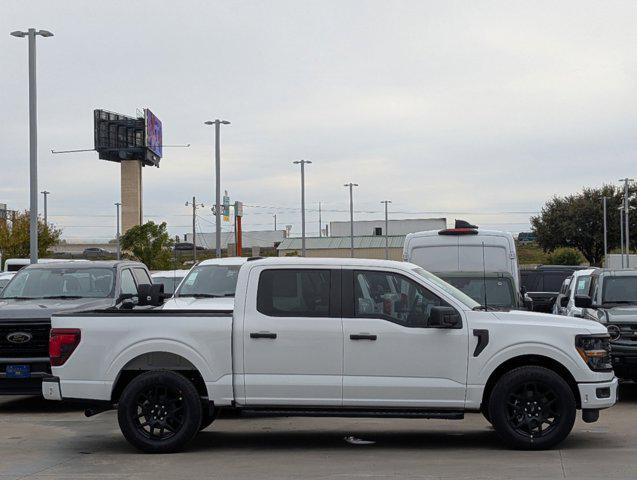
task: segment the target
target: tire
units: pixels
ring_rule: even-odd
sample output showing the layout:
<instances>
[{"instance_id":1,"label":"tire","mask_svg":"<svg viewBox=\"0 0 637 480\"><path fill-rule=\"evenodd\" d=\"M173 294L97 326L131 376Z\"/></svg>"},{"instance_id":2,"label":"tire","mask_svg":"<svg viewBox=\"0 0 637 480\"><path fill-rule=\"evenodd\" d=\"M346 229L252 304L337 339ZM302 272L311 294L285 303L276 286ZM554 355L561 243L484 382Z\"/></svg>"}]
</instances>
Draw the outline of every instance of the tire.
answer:
<instances>
[{"instance_id":1,"label":"tire","mask_svg":"<svg viewBox=\"0 0 637 480\"><path fill-rule=\"evenodd\" d=\"M202 423L202 407L200 397L194 385L182 375L172 371L153 371L139 375L128 384L121 395L118 407L118 421L122 432L127 441L141 451L149 453L168 453L180 450L196 435Z\"/></svg>"},{"instance_id":2,"label":"tire","mask_svg":"<svg viewBox=\"0 0 637 480\"><path fill-rule=\"evenodd\" d=\"M205 402L202 406L202 414L201 423L199 429L200 432L205 429L213 423L217 416L217 409Z\"/></svg>"},{"instance_id":3,"label":"tire","mask_svg":"<svg viewBox=\"0 0 637 480\"><path fill-rule=\"evenodd\" d=\"M576 402L572 390L565 380L553 371L543 367L527 366L515 369L503 375L496 384L490 397L488 409L494 428L498 434L508 446L515 449L536 450L549 449L564 440L573 428L576 415Z\"/></svg>"}]
</instances>

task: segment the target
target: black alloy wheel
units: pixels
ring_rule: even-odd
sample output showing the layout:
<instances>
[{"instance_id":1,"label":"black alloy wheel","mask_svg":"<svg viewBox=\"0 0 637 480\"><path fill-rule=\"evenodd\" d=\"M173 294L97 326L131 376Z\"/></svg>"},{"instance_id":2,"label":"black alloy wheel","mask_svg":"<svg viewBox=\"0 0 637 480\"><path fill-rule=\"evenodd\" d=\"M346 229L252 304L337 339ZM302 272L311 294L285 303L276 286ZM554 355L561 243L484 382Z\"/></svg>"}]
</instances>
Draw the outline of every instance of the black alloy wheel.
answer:
<instances>
[{"instance_id":1,"label":"black alloy wheel","mask_svg":"<svg viewBox=\"0 0 637 480\"><path fill-rule=\"evenodd\" d=\"M159 440L164 440L170 438L183 427L184 421L184 409L182 392L177 389L164 385L155 385L146 390L139 393L136 399L137 409L136 426L139 432L149 438Z\"/></svg>"}]
</instances>

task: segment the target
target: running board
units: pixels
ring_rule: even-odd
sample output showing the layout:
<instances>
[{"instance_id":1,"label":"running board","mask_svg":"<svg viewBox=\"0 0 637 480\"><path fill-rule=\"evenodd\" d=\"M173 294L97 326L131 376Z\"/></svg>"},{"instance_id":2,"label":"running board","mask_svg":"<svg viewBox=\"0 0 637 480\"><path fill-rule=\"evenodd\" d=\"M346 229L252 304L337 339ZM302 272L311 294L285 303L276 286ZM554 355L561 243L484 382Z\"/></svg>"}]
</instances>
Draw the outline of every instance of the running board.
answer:
<instances>
[{"instance_id":1,"label":"running board","mask_svg":"<svg viewBox=\"0 0 637 480\"><path fill-rule=\"evenodd\" d=\"M315 408L303 409L241 408L240 410L242 415L250 416L269 417L359 417L363 418L367 417L386 418L410 418L460 420L464 418L464 411L438 411L416 410L403 410L399 409L381 410L355 409L350 408L326 409L313 409Z\"/></svg>"}]
</instances>

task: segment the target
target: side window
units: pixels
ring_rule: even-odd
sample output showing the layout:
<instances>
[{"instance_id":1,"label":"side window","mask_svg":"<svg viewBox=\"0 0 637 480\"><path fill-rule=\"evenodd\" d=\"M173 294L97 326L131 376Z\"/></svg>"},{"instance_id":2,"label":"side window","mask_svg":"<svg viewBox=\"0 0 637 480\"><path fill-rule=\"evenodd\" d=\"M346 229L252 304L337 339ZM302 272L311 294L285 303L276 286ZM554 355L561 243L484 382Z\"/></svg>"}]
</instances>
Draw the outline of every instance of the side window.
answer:
<instances>
[{"instance_id":1,"label":"side window","mask_svg":"<svg viewBox=\"0 0 637 480\"><path fill-rule=\"evenodd\" d=\"M288 317L292 316L305 317L328 317L330 313L330 285L331 279L330 270L316 269L271 269L261 272L258 285L257 300L257 310L264 315Z\"/></svg>"},{"instance_id":2,"label":"side window","mask_svg":"<svg viewBox=\"0 0 637 480\"><path fill-rule=\"evenodd\" d=\"M411 280L401 275L388 272L374 271L354 271L354 307L355 317L362 318L383 318L389 321L408 327L424 327L433 306L449 306L449 304L428 290Z\"/></svg>"},{"instance_id":3,"label":"side window","mask_svg":"<svg viewBox=\"0 0 637 480\"><path fill-rule=\"evenodd\" d=\"M552 273L547 273L543 276L544 282L542 291L549 292L559 292L563 281L565 277L563 273L555 272L550 272Z\"/></svg>"},{"instance_id":4,"label":"side window","mask_svg":"<svg viewBox=\"0 0 637 480\"><path fill-rule=\"evenodd\" d=\"M151 280L149 275L148 274L144 269L140 268L134 268L133 270L133 274L136 281L137 285L144 284L152 284L152 280Z\"/></svg>"},{"instance_id":5,"label":"side window","mask_svg":"<svg viewBox=\"0 0 637 480\"><path fill-rule=\"evenodd\" d=\"M121 278L121 294L133 294L133 295L137 294L137 289L130 269L126 269L122 271Z\"/></svg>"}]
</instances>

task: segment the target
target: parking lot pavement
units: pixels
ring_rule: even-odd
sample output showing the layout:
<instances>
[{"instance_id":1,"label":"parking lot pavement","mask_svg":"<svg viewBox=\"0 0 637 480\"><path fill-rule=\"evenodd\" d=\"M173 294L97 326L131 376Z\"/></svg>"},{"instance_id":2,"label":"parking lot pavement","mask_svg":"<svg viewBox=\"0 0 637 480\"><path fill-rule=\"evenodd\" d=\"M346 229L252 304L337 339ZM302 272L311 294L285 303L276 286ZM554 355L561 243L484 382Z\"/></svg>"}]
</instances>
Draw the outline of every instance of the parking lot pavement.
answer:
<instances>
[{"instance_id":1,"label":"parking lot pavement","mask_svg":"<svg viewBox=\"0 0 637 480\"><path fill-rule=\"evenodd\" d=\"M221 418L197 437L185 452L171 455L141 455L125 442L118 429L115 412L108 412L86 419L81 410L75 407L30 397L0 397L0 480L17 479L149 479L177 478L181 480L205 478L234 479L323 479L370 478L414 479L569 478L586 479L635 478L637 469L637 385L622 385L620 404L602 413L599 423L585 424L579 419L573 432L558 450L539 452L506 451L481 415L471 414L463 421L412 420L404 419L248 418ZM362 444L358 440L373 442Z\"/></svg>"}]
</instances>

